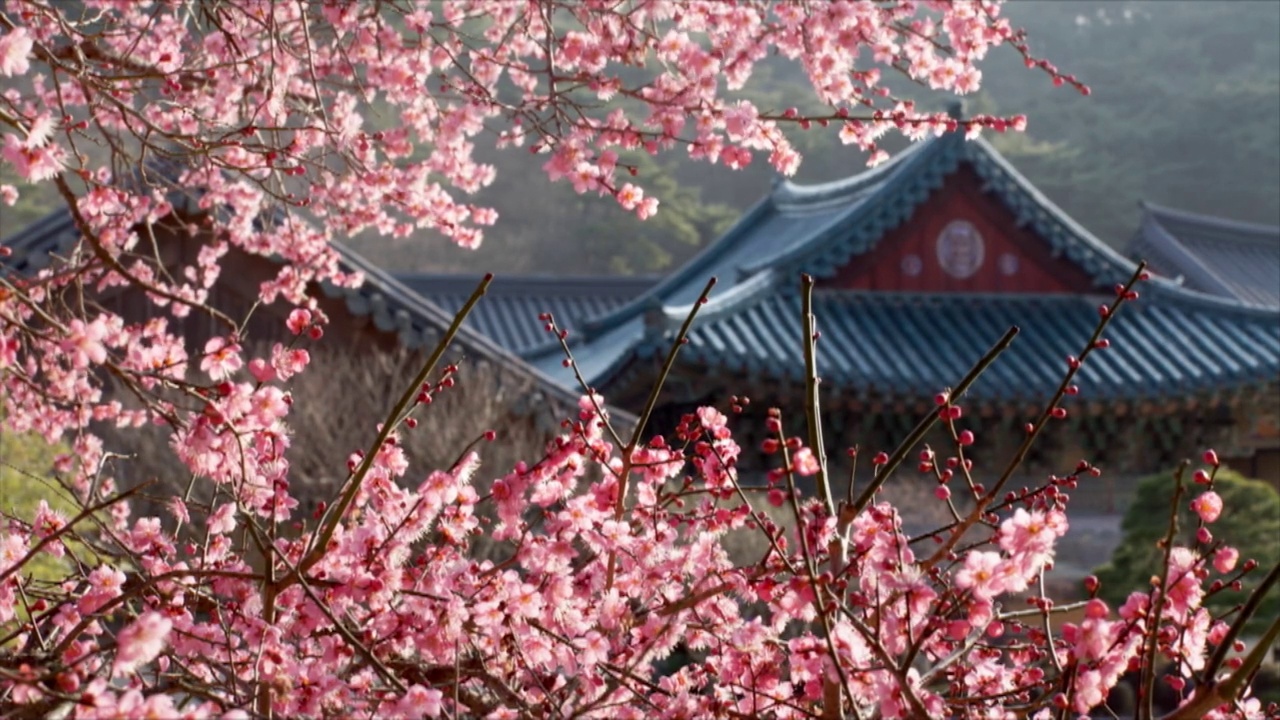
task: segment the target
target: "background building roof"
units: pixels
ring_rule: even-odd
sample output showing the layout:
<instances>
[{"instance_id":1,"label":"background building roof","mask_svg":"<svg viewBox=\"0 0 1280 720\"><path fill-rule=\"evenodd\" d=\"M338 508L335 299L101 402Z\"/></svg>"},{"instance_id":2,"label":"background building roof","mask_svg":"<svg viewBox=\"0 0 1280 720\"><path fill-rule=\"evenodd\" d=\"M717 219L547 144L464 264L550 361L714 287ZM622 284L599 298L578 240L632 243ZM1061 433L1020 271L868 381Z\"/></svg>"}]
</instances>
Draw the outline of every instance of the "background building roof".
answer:
<instances>
[{"instance_id":1,"label":"background building roof","mask_svg":"<svg viewBox=\"0 0 1280 720\"><path fill-rule=\"evenodd\" d=\"M821 369L827 387L862 395L926 397L955 382L1013 324L1023 333L996 368L970 392L988 398L1042 397L1058 385L1067 355L1078 353L1096 322L1098 305L1135 271L1137 265L1088 232L1040 193L987 143L953 133L916 145L885 165L845 180L808 187L780 182L729 231L685 265L620 307L588 322L570 343L586 381L604 390L632 363L664 352L710 276L720 280L681 353L682 362L740 371L750 376L799 381L804 366L799 335L799 275L807 272L820 280L815 305L823 340L819 345ZM1073 293L936 294L822 290L822 281L865 256L893 230L911 221L919 207L964 165L982 189L1055 258L1078 270L1093 288ZM1183 396L1280 378L1280 314L1213 297L1157 278L1143 286L1142 299L1115 319L1108 333L1113 343L1082 375L1101 398L1128 399ZM554 377L568 377L557 350L544 347L524 354Z\"/></svg>"},{"instance_id":2,"label":"background building roof","mask_svg":"<svg viewBox=\"0 0 1280 720\"><path fill-rule=\"evenodd\" d=\"M335 243L344 272L361 272L366 280L358 287L346 288L323 282L320 289L327 297L342 301L354 317L366 317L377 331L390 334L400 346L412 350L434 347L452 322L455 314L479 283L480 278L455 279L451 287L455 296L461 296L455 307L444 308L423 297L349 248ZM74 249L80 235L69 211L61 208L19 232L0 240L12 253L0 266L17 275L33 274ZM470 321L460 329L453 342L454 356L478 357L503 367L506 372L531 379L534 386L533 394L545 401L549 400L561 407L574 408L582 392L572 384L555 381L486 334L476 329ZM630 415L615 408L611 412L619 427L628 427L635 421ZM540 404L534 397L531 406Z\"/></svg>"},{"instance_id":3,"label":"background building roof","mask_svg":"<svg viewBox=\"0 0 1280 720\"><path fill-rule=\"evenodd\" d=\"M1280 227L1246 223L1168 208L1144 201L1142 223L1129 245L1128 255L1136 259L1146 259L1159 274L1176 279L1180 277L1185 287L1256 306L1280 308Z\"/></svg>"},{"instance_id":4,"label":"background building roof","mask_svg":"<svg viewBox=\"0 0 1280 720\"><path fill-rule=\"evenodd\" d=\"M543 313L551 312L559 326L574 331L589 320L615 310L633 299L656 283L658 279L650 276L602 277L496 276L483 300L467 319L472 327L512 352L523 354L543 347L552 342L539 317ZM451 313L461 309L480 280L480 276L418 273L396 275L397 280L415 293Z\"/></svg>"}]
</instances>

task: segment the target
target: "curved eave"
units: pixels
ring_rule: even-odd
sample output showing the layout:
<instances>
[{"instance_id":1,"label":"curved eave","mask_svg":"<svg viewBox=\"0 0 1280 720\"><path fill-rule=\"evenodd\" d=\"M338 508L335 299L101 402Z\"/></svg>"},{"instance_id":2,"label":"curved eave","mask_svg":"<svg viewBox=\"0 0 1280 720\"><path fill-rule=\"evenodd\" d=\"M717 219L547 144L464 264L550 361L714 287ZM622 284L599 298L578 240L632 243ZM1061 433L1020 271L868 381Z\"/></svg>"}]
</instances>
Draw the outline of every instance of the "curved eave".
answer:
<instances>
[{"instance_id":1,"label":"curved eave","mask_svg":"<svg viewBox=\"0 0 1280 720\"><path fill-rule=\"evenodd\" d=\"M1175 236L1164 227L1155 215L1147 213L1143 218L1138 238L1132 247L1134 253L1141 253L1145 258L1159 266L1164 265L1166 269L1174 269L1185 278L1187 283L1199 291L1225 297L1236 297L1233 287L1207 266Z\"/></svg>"},{"instance_id":2,"label":"curved eave","mask_svg":"<svg viewBox=\"0 0 1280 720\"><path fill-rule=\"evenodd\" d=\"M560 327L576 335L584 323L614 311L657 282L657 278L650 276L581 276L573 277L502 275L494 278L482 302L475 308L468 320L469 325L512 353L524 357L536 356L549 346L559 346L553 336L544 330L543 313L550 313ZM429 302L451 314L462 307L480 280L479 276L460 276L415 273L395 275L395 279Z\"/></svg>"},{"instance_id":3,"label":"curved eave","mask_svg":"<svg viewBox=\"0 0 1280 720\"><path fill-rule=\"evenodd\" d=\"M583 379L588 387L599 388L612 383L618 378L618 373L634 360L646 354L646 331L641 318L632 318L602 334L592 338L571 335L568 343ZM570 368L565 367L563 350L558 343L540 348L537 353L526 356L526 361L548 377L559 381L562 387L580 389L578 381Z\"/></svg>"},{"instance_id":4,"label":"curved eave","mask_svg":"<svg viewBox=\"0 0 1280 720\"><path fill-rule=\"evenodd\" d=\"M770 200L767 196L755 204L723 235L674 272L628 303L611 312L587 322L582 331L591 336L595 336L642 314L646 309L664 305L663 300L674 290L680 288L701 276L705 276L744 235L772 210Z\"/></svg>"},{"instance_id":5,"label":"curved eave","mask_svg":"<svg viewBox=\"0 0 1280 720\"><path fill-rule=\"evenodd\" d=\"M658 283L662 276L651 275L619 276L499 275L495 277L494 282L488 294L492 296L549 296L578 295L593 296L601 293L638 295ZM468 294L481 280L481 275L465 275L446 273L394 273L395 279L424 297L439 294Z\"/></svg>"},{"instance_id":6,"label":"curved eave","mask_svg":"<svg viewBox=\"0 0 1280 720\"><path fill-rule=\"evenodd\" d=\"M765 271L751 276L731 287L726 292L710 295L706 304L699 307L695 322L710 322L739 311L744 307L775 294L792 294L795 290L779 282L780 278L779 274L772 271ZM680 327L695 309L694 303L676 306L665 306L660 309L662 329L667 330L674 330Z\"/></svg>"},{"instance_id":7,"label":"curved eave","mask_svg":"<svg viewBox=\"0 0 1280 720\"><path fill-rule=\"evenodd\" d=\"M1219 312L1231 317L1261 319L1274 319L1280 326L1280 307L1274 306L1243 303L1237 299L1195 289L1166 278L1152 277L1148 282L1139 286L1139 292L1145 291L1153 298L1166 298L1173 301L1196 305L1214 312Z\"/></svg>"},{"instance_id":8,"label":"curved eave","mask_svg":"<svg viewBox=\"0 0 1280 720\"><path fill-rule=\"evenodd\" d=\"M1280 309L1280 227L1246 223L1189 213L1144 202L1142 223L1130 246L1130 255L1149 257L1163 274L1182 276L1190 288L1232 299L1242 304Z\"/></svg>"},{"instance_id":9,"label":"curved eave","mask_svg":"<svg viewBox=\"0 0 1280 720\"><path fill-rule=\"evenodd\" d=\"M701 286L740 243L749 238L754 230L774 215L785 212L828 210L850 202L857 196L900 171L903 167L919 161L920 156L925 154L934 141L926 141L907 149L882 166L845 179L811 186L798 185L785 180L776 184L771 193L755 203L731 228L679 268L628 303L612 312L589 321L582 330L590 336L595 336L654 309L667 306L672 296L694 284ZM719 278L726 283L735 283L761 269L745 266L719 269L734 272L734 277ZM790 256L793 251L786 251L772 257L779 258Z\"/></svg>"},{"instance_id":10,"label":"curved eave","mask_svg":"<svg viewBox=\"0 0 1280 720\"><path fill-rule=\"evenodd\" d=\"M749 275L773 266L793 275L803 271L819 277L828 277L855 256L870 251L885 234L909 220L915 211L957 166L959 147L963 137L953 133L920 142L908 153L904 153L881 172L873 171L850 178L837 200L848 205L848 209L834 216L821 230L799 240L784 252L748 265L742 271ZM835 187L842 182L806 187L788 184L778 195L770 197L776 207L795 211L801 199L807 209L836 205ZM858 202L853 202L859 193L870 193Z\"/></svg>"},{"instance_id":11,"label":"curved eave","mask_svg":"<svg viewBox=\"0 0 1280 720\"><path fill-rule=\"evenodd\" d=\"M1252 236L1262 242L1280 242L1280 226L1246 222L1222 217L1206 215L1168 207L1152 202L1144 200L1138 203L1145 213L1153 216L1158 221L1165 218L1188 224L1197 225L1206 229L1229 231L1241 236Z\"/></svg>"},{"instance_id":12,"label":"curved eave","mask_svg":"<svg viewBox=\"0 0 1280 720\"><path fill-rule=\"evenodd\" d=\"M789 180L783 180L776 185L770 196L773 203L778 207L786 209L798 209L803 208L818 209L829 204L846 202L875 184L883 181L902 170L936 142L935 137L915 143L878 166L849 177L823 183L809 184L799 184Z\"/></svg>"},{"instance_id":13,"label":"curved eave","mask_svg":"<svg viewBox=\"0 0 1280 720\"><path fill-rule=\"evenodd\" d=\"M334 242L335 249L340 255L344 271L362 273L365 282L353 288L335 286L331 283L323 283L321 287L326 296L343 300L352 315L369 318L374 327L381 331L394 334L399 344L412 350L434 346L453 321L454 315L426 300L390 275L347 247ZM527 377L545 394L568 407L576 407L579 396L573 389L557 382L540 370L500 346L479 332L463 325L453 341L466 352L473 353L519 376ZM634 423L636 418L615 408L609 408L613 418L624 425Z\"/></svg>"}]
</instances>

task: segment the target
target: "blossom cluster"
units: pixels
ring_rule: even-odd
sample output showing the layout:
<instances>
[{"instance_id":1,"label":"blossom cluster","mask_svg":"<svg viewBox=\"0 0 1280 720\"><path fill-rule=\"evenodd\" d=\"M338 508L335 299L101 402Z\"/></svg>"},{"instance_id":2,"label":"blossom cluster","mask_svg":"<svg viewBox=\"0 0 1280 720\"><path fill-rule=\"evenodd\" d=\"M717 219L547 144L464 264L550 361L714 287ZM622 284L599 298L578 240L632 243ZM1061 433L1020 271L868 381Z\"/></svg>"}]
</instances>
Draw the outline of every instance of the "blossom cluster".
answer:
<instances>
[{"instance_id":1,"label":"blossom cluster","mask_svg":"<svg viewBox=\"0 0 1280 720\"><path fill-rule=\"evenodd\" d=\"M1008 44L1058 79L1058 70L1029 56L1021 35L988 0L916 3L626 2L415 2L389 8L242 0L207 11L198 3L88 2L85 7L15 0L0 19L0 77L21 79L30 90L9 89L0 98L5 127L1 159L23 180L40 183L66 173L78 181L80 224L115 258L143 243L134 225L170 216L176 194L190 206L221 211L219 243L289 261L291 270L263 292L299 298L306 280L341 278L326 241L367 230L400 237L431 230L467 247L477 245L496 214L464 198L493 180L494 168L476 159L477 143L497 129L498 144L544 153L549 177L569 180L579 192L604 193L644 218L657 210L618 153L685 148L690 157L737 168L761 153L782 173L793 174L801 160L782 127L835 123L844 139L883 159L876 142L891 130L914 138L955 128L957 119L919 110L884 87L881 72L900 72L932 88L964 94L980 88L978 64L992 48ZM822 106L817 112L759 109L738 95L761 60L774 53L802 64ZM196 303L217 274L207 263L195 279L141 278ZM1019 127L1026 119L982 117L965 122L970 129ZM146 154L154 159L141 184L120 173ZM271 206L287 220L266 226L258 221ZM126 161L83 151L99 144ZM6 184L2 194L12 202L20 188Z\"/></svg>"},{"instance_id":2,"label":"blossom cluster","mask_svg":"<svg viewBox=\"0 0 1280 720\"><path fill-rule=\"evenodd\" d=\"M541 457L486 476L473 453L447 469L412 469L401 442L407 432L430 432L429 400L453 384L453 375L419 380L380 426L375 444L353 453L339 493L310 514L292 489L290 417L296 402L289 381L305 371L328 320L307 291L318 281L353 284L331 243L366 229L402 237L428 230L473 247L496 215L463 199L494 177L475 152L484 137L546 155L545 172L647 217L658 209L624 161L625 152L684 149L694 158L742 168L758 153L786 175L801 161L782 128L833 125L878 162L883 135L1023 127L1026 118L960 118L922 112L884 88L882 69L958 94L978 89L978 61L1007 44L1061 83L1077 82L1032 57L995 2L689 2L678 0L375 3L232 0L218 3L91 0L76 4L10 0L0 10L0 163L26 183L42 183L60 193L81 240L48 263L35 262L0 277L0 395L3 429L62 445L53 470L75 497L74 516L45 505L0 527L0 712L7 716L150 717L810 717L816 715L1051 717L1096 706L1123 671L1165 659L1199 680L1187 710L1247 718L1257 703L1220 690L1236 678L1218 650L1236 643L1236 621L1208 616L1203 599L1253 568L1207 530L1222 508L1211 486L1192 501L1205 530L1196 548L1170 548L1161 581L1117 611L1090 600L1085 622L1055 630L1055 607L1037 595L1067 524L1060 478L1000 505L984 495L962 453L973 433L958 432L954 456L920 462L981 501L967 517L940 491L956 523L921 537L907 536L897 509L876 500L838 507L796 493L795 475L824 476L822 451L783 433L779 412L769 418L767 488L750 488L740 477L730 408L699 408L667 435L623 442L593 394ZM122 458L94 430L166 427L175 470L194 489L153 512L134 512L145 487L116 476ZM272 260L280 267L253 299L287 304L284 340L264 349L211 297L232 252ZM824 110L761 109L738 97L757 62L773 52L801 63ZM758 532L769 551L751 565L733 562L724 542L734 532ZM791 505L791 521L779 524L752 502L755 490L775 506ZM144 318L110 309L119 297L145 298ZM34 560L56 559L57 577L31 573ZM953 428L961 409L946 396L939 402ZM12 205L22 189L1 185L0 200Z\"/></svg>"},{"instance_id":3,"label":"blossom cluster","mask_svg":"<svg viewBox=\"0 0 1280 720\"><path fill-rule=\"evenodd\" d=\"M930 537L940 543L949 530L909 538L896 508L878 501L844 520L794 493L794 475L811 468L806 460L780 468L797 511L794 525L778 525L747 500L727 415L711 407L686 416L671 438L655 437L628 455L610 439L600 397L583 397L579 412L539 463L517 466L479 492L474 452L450 469L411 476L398 433L429 431L406 423L351 466L367 468L346 512L325 535L323 521L293 536L267 534L269 521L295 519L289 497L227 479L237 490L185 533L172 529L192 516L175 498L170 519L122 516L98 536L101 564L48 585L24 577L20 567L34 554L59 553L69 522L44 508L31 525L13 521L4 535L0 608L27 608L4 653L29 660L0 683L9 707L72 707L75 718L136 714L242 717L254 711L310 717L364 714L393 717L808 717L821 713L834 683L841 703L863 715L1002 717L1015 710L1053 718L1060 706L1082 713L1100 704L1126 671L1143 664L1146 642L1184 678L1204 670L1214 646L1235 641L1229 619L1213 618L1203 606L1208 578L1238 578L1233 551L1222 545L1170 548L1165 576L1152 590L1134 593L1117 614L1096 597L1085 602L1085 620L1058 626L1053 604L1043 600L1043 575L1068 524L1065 495L1038 489L989 516L962 550L930 555ZM174 440L185 451L215 459L232 423L276 423L289 409L260 389L234 389L216 404L224 425ZM770 550L753 565L732 563L723 542L727 532L762 532ZM1250 717L1259 705L1253 700L1210 706L1210 717ZM483 534L504 542L501 557L477 557L471 545ZM263 535L269 557L251 558L252 544L235 541L237 529ZM794 457L812 455L796 438L770 446L795 448ZM1212 502L1211 488L1190 501L1196 508ZM671 665L674 651L692 659ZM1027 596L1033 609L1013 609ZM178 701L192 687L202 694ZM0 621L15 625L12 609Z\"/></svg>"},{"instance_id":4,"label":"blossom cluster","mask_svg":"<svg viewBox=\"0 0 1280 720\"><path fill-rule=\"evenodd\" d=\"M431 232L473 248L497 214L465 199L493 179L494 169L476 158L483 139L545 154L548 176L609 197L645 218L658 209L622 158L628 150L655 153L682 147L693 157L740 168L761 153L782 173L794 173L800 158L781 128L831 123L878 159L876 140L891 131L915 136L957 128L958 118L920 111L883 88L879 74L898 71L941 90L976 91L979 60L1006 44L1057 79L1058 69L1034 60L995 2L865 3L686 2L679 0L381 3L373 5L242 0L220 3L90 0L82 5L14 0L0 10L0 164L27 184L49 185L64 199L80 241L18 276L6 276L0 295L0 362L7 427L55 442L71 435L76 466L91 474L110 453L86 430L95 422L134 427L162 421L195 438L244 415L245 389L219 386L240 367L249 366L258 382L296 372L303 360L284 348L268 358L248 358L242 323L211 300L232 254L266 257L279 267L250 300L295 305L320 313L307 291L320 281L350 286L361 279L344 268L332 242L366 230L399 237ZM802 64L824 107L815 113L757 108L738 96L758 62L773 52ZM288 437L260 412L245 426L235 425L248 448L284 447ZM148 321L122 316L99 298L144 293ZM103 394L104 376L141 400L142 409ZM1018 128L1026 119L978 117L966 127ZM73 482L81 490L109 494L115 485L83 476ZM278 458L263 457L276 467L255 493L267 493L284 471ZM183 335L202 322L218 328L194 345ZM191 402L208 410L192 427L180 419ZM4 184L0 200L15 203L23 186Z\"/></svg>"}]
</instances>

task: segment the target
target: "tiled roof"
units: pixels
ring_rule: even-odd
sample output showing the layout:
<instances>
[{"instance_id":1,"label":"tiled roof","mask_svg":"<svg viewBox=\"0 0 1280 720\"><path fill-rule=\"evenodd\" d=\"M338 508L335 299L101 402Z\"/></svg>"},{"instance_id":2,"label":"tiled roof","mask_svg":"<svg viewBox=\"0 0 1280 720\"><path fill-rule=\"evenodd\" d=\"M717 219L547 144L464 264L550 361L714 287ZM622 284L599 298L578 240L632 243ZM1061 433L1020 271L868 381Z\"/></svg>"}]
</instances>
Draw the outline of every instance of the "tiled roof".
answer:
<instances>
[{"instance_id":1,"label":"tiled roof","mask_svg":"<svg viewBox=\"0 0 1280 720\"><path fill-rule=\"evenodd\" d=\"M646 276L588 277L496 276L485 297L468 318L469 324L504 348L521 355L541 348L552 342L538 318L542 313L551 312L560 327L575 330L587 321L619 308L655 284L657 278ZM396 275L396 279L422 297L449 312L455 312L462 307L479 281L480 277L416 273Z\"/></svg>"},{"instance_id":2,"label":"tiled roof","mask_svg":"<svg viewBox=\"0 0 1280 720\"><path fill-rule=\"evenodd\" d=\"M327 297L343 300L349 311L357 317L368 316L374 327L383 332L394 333L401 346L411 349L433 347L452 322L458 308L443 308L418 294L349 248L335 243L335 249L340 253L342 269L347 272L359 271L366 281L357 288L341 288L325 282L321 289ZM13 235L0 239L0 244L12 250L12 255L4 260L1 267L20 275L33 273L48 265L52 257L70 252L80 237L70 213L64 209L54 212ZM555 381L483 333L464 325L454 341L453 347L464 355L483 358L502 366L508 372L531 379L539 389L534 394L545 400L552 399L561 407L575 407L580 391L571 384ZM620 427L629 425L635 420L623 412L613 409L613 414ZM479 283L479 277L474 282L459 279L457 287L468 287L463 302ZM539 400L530 398L535 406Z\"/></svg>"},{"instance_id":3,"label":"tiled roof","mask_svg":"<svg viewBox=\"0 0 1280 720\"><path fill-rule=\"evenodd\" d=\"M1055 390L1066 369L1066 356L1078 353L1097 322L1097 298L1072 295L974 295L831 291L815 292L820 372L826 386L864 398L925 398L954 383L1013 325L1022 330L1012 345L968 392L973 398L1006 401L1042 399ZM1110 348L1094 354L1078 376L1085 399L1146 399L1180 396L1275 380L1280 369L1280 323L1273 313L1232 307L1192 296L1153 290L1122 310L1107 329ZM800 304L796 293L768 293L721 308L710 302L708 316L697 322L681 355L682 360L741 373L800 381L805 368L800 331ZM662 332L651 332L634 348L637 355L665 353L676 335L672 316Z\"/></svg>"},{"instance_id":4,"label":"tiled roof","mask_svg":"<svg viewBox=\"0 0 1280 720\"><path fill-rule=\"evenodd\" d=\"M64 256L74 248L81 236L69 211L52 212L16 233L0 238L0 244L11 251L11 255L0 262L0 266L18 275L33 274L46 267L55 257Z\"/></svg>"},{"instance_id":5,"label":"tiled roof","mask_svg":"<svg viewBox=\"0 0 1280 720\"><path fill-rule=\"evenodd\" d=\"M1245 223L1172 209L1149 203L1143 203L1144 214L1141 227L1130 243L1129 256L1148 260L1156 272L1171 278L1180 278L1186 287L1202 292L1233 299L1249 305L1278 308L1280 304L1280 227Z\"/></svg>"},{"instance_id":6,"label":"tiled roof","mask_svg":"<svg viewBox=\"0 0 1280 720\"><path fill-rule=\"evenodd\" d=\"M1023 331L999 367L970 391L996 399L1021 393L1040 398L1060 379L1067 354L1077 353L1097 320L1097 306L1115 284L1126 280L1137 267L1059 210L985 142L952 134L918 144L882 167L849 179L810 187L782 183L701 254L626 305L589 323L570 343L587 382L604 390L632 361L663 352L709 277L720 280L709 304L702 308L680 362L737 370L759 377L798 379L804 365L800 354L798 288L801 272L825 279L856 257L870 252L888 232L908 221L919 206L964 164L972 169L987 191L1051 251L1081 269L1099 293L1017 295L886 293L820 290L816 297L822 371L827 387L857 394L928 395L955 381L1013 324ZM1169 396L1280 379L1280 313L1250 309L1156 279L1145 285L1142 299L1115 320L1109 333L1114 343L1081 378L1096 387L1096 397L1129 398ZM525 354L554 378L569 378L556 351Z\"/></svg>"}]
</instances>

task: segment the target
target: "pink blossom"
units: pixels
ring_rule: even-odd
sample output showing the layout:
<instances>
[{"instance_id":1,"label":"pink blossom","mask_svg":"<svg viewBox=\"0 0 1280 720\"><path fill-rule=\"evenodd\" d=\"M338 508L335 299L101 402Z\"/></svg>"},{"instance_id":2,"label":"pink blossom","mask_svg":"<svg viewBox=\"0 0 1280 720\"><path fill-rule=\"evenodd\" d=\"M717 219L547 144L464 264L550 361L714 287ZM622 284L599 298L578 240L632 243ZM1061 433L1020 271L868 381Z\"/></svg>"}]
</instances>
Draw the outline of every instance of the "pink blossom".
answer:
<instances>
[{"instance_id":1,"label":"pink blossom","mask_svg":"<svg viewBox=\"0 0 1280 720\"><path fill-rule=\"evenodd\" d=\"M650 196L642 199L636 206L636 214L639 219L644 220L656 214L659 202L658 199Z\"/></svg>"},{"instance_id":2,"label":"pink blossom","mask_svg":"<svg viewBox=\"0 0 1280 720\"><path fill-rule=\"evenodd\" d=\"M190 518L189 513L185 502L178 496L171 497L167 504L174 519L181 523L190 523Z\"/></svg>"},{"instance_id":3,"label":"pink blossom","mask_svg":"<svg viewBox=\"0 0 1280 720\"><path fill-rule=\"evenodd\" d=\"M26 141L19 140L17 135L11 133L4 136L4 142L0 150L0 155L11 164L20 177L30 182L39 182L53 178L63 169L66 152L60 145L48 144L32 146Z\"/></svg>"},{"instance_id":4,"label":"pink blossom","mask_svg":"<svg viewBox=\"0 0 1280 720\"><path fill-rule=\"evenodd\" d=\"M121 595L126 577L124 573L113 567L103 565L88 574L88 579L90 586L88 592L82 595L76 605L81 614L89 614L95 612L108 602Z\"/></svg>"},{"instance_id":5,"label":"pink blossom","mask_svg":"<svg viewBox=\"0 0 1280 720\"><path fill-rule=\"evenodd\" d=\"M199 367L214 380L222 380L229 377L242 367L242 359L240 346L234 342L225 338L215 337L207 341L204 350L205 355Z\"/></svg>"},{"instance_id":6,"label":"pink blossom","mask_svg":"<svg viewBox=\"0 0 1280 720\"><path fill-rule=\"evenodd\" d=\"M235 520L236 506L232 503L226 503L221 505L209 516L208 523L208 529L211 534L225 534L234 531L236 527L236 518Z\"/></svg>"},{"instance_id":7,"label":"pink blossom","mask_svg":"<svg viewBox=\"0 0 1280 720\"><path fill-rule=\"evenodd\" d=\"M406 693L390 710L391 715L398 718L435 718L441 715L443 707L443 694L440 690L433 688L427 688L416 684L409 687Z\"/></svg>"},{"instance_id":8,"label":"pink blossom","mask_svg":"<svg viewBox=\"0 0 1280 720\"><path fill-rule=\"evenodd\" d=\"M121 631L117 637L117 651L111 674L116 677L130 673L155 659L163 649L167 638L173 626L172 621L157 612L147 612Z\"/></svg>"},{"instance_id":9,"label":"pink blossom","mask_svg":"<svg viewBox=\"0 0 1280 720\"><path fill-rule=\"evenodd\" d=\"M1223 503L1221 497L1215 492L1211 490L1207 490L1191 501L1191 508L1200 518L1204 523L1211 523L1217 520L1220 515L1223 508Z\"/></svg>"},{"instance_id":10,"label":"pink blossom","mask_svg":"<svg viewBox=\"0 0 1280 720\"><path fill-rule=\"evenodd\" d=\"M1175 614L1185 614L1199 607L1204 595L1204 590L1196 576L1196 570L1200 563L1200 559L1196 553L1185 547L1174 547L1170 553L1167 574L1167 597L1169 611Z\"/></svg>"},{"instance_id":11,"label":"pink blossom","mask_svg":"<svg viewBox=\"0 0 1280 720\"><path fill-rule=\"evenodd\" d=\"M69 355L73 367L84 369L90 365L104 363L107 357L107 350L103 342L107 334L107 327L101 318L90 323L86 323L77 317L68 323L66 340L62 341L61 348Z\"/></svg>"},{"instance_id":12,"label":"pink blossom","mask_svg":"<svg viewBox=\"0 0 1280 720\"><path fill-rule=\"evenodd\" d=\"M0 572L6 571L18 563L28 552L27 542L22 535L15 533L8 533L0 541Z\"/></svg>"},{"instance_id":13,"label":"pink blossom","mask_svg":"<svg viewBox=\"0 0 1280 720\"><path fill-rule=\"evenodd\" d=\"M10 77L27 73L29 68L29 59L33 46L33 41L26 27L18 27L5 34L0 36L0 76Z\"/></svg>"},{"instance_id":14,"label":"pink blossom","mask_svg":"<svg viewBox=\"0 0 1280 720\"><path fill-rule=\"evenodd\" d=\"M810 449L806 447L802 447L795 452L792 456L792 464L795 472L800 475L807 476L816 474L820 469L819 462Z\"/></svg>"},{"instance_id":15,"label":"pink blossom","mask_svg":"<svg viewBox=\"0 0 1280 720\"><path fill-rule=\"evenodd\" d=\"M971 551L965 555L963 567L955 574L955 583L957 588L968 590L978 599L989 600L1004 591L1004 574L1001 570L1002 557L997 553L988 551Z\"/></svg>"},{"instance_id":16,"label":"pink blossom","mask_svg":"<svg viewBox=\"0 0 1280 720\"><path fill-rule=\"evenodd\" d=\"M260 383L265 383L274 380L277 376L276 370L267 361L262 358L255 358L250 361L248 368L251 375Z\"/></svg>"},{"instance_id":17,"label":"pink blossom","mask_svg":"<svg viewBox=\"0 0 1280 720\"><path fill-rule=\"evenodd\" d=\"M307 350L300 348L289 349L278 343L272 347L271 367L279 380L286 381L304 370L310 361L310 355Z\"/></svg>"},{"instance_id":18,"label":"pink blossom","mask_svg":"<svg viewBox=\"0 0 1280 720\"><path fill-rule=\"evenodd\" d=\"M1213 563L1216 570L1220 573L1225 574L1231 572L1236 566L1240 556L1239 552L1236 548L1229 546L1223 546L1216 551L1213 558Z\"/></svg>"},{"instance_id":19,"label":"pink blossom","mask_svg":"<svg viewBox=\"0 0 1280 720\"><path fill-rule=\"evenodd\" d=\"M634 210L643 198L643 191L631 183L627 183L617 192L617 199L620 205L625 209L630 210Z\"/></svg>"},{"instance_id":20,"label":"pink blossom","mask_svg":"<svg viewBox=\"0 0 1280 720\"><path fill-rule=\"evenodd\" d=\"M300 335L311 325L312 321L311 312L304 308L298 308L290 312L287 321L287 326L290 332L295 335Z\"/></svg>"}]
</instances>

